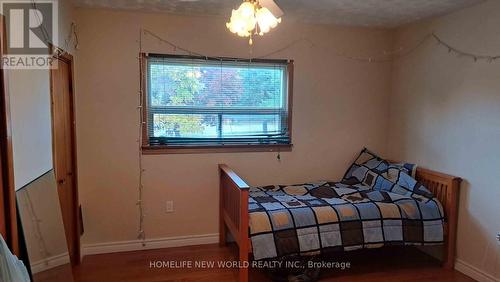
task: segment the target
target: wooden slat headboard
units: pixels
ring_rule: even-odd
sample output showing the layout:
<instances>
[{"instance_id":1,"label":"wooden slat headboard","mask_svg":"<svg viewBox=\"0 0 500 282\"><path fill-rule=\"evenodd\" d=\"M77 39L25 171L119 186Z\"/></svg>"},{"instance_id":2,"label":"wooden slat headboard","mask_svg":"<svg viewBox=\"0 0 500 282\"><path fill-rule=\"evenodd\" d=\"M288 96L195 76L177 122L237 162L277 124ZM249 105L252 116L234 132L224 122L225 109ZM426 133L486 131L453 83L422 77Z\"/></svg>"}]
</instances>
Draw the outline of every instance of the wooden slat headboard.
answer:
<instances>
[{"instance_id":1,"label":"wooden slat headboard","mask_svg":"<svg viewBox=\"0 0 500 282\"><path fill-rule=\"evenodd\" d=\"M416 179L420 182L434 194L436 198L440 201L444 209L447 216L447 221L453 216L449 213L454 213L458 206L458 202L459 188L461 182L461 178L437 172L433 171L423 168L417 168Z\"/></svg>"},{"instance_id":2,"label":"wooden slat headboard","mask_svg":"<svg viewBox=\"0 0 500 282\"><path fill-rule=\"evenodd\" d=\"M452 269L454 265L455 255L456 235L458 219L458 208L461 178L435 171L420 167L417 167L416 174L416 179L423 184L426 188L430 190L439 201L442 204L445 216L445 223L444 227L446 251L444 262L444 266L447 268ZM389 161L392 163L397 163L399 162Z\"/></svg>"},{"instance_id":3,"label":"wooden slat headboard","mask_svg":"<svg viewBox=\"0 0 500 282\"><path fill-rule=\"evenodd\" d=\"M458 199L460 184L462 180L461 178L435 171L420 167L417 166L416 175L417 181L421 182L425 187L429 189L440 202L443 206L444 211L447 218L446 217L447 222L456 209L457 211L458 203ZM389 160L390 163L400 163L400 162Z\"/></svg>"}]
</instances>

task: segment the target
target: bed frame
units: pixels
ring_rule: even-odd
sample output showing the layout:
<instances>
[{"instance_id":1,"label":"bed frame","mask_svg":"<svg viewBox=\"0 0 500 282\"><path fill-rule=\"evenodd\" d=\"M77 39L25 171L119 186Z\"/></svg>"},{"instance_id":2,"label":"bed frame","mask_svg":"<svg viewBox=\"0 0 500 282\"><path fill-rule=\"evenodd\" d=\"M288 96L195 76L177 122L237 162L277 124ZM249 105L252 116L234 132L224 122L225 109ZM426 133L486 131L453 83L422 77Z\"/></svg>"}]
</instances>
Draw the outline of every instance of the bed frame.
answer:
<instances>
[{"instance_id":1,"label":"bed frame","mask_svg":"<svg viewBox=\"0 0 500 282\"><path fill-rule=\"evenodd\" d=\"M228 166L224 164L219 164L220 186L220 204L219 227L219 244L222 246L226 244L228 231L237 244L239 249L239 256L240 266L249 262L249 255L252 251L251 244L249 237L249 215L248 206L249 190L250 186L241 178ZM461 179L453 176L418 167L416 173L416 179L424 184L428 189L432 191L437 198L443 205L445 216L444 234L445 238L444 249L443 267L447 269L454 269L456 236L458 213L458 201ZM241 267L239 270L239 282L247 282L249 278L249 268Z\"/></svg>"}]
</instances>

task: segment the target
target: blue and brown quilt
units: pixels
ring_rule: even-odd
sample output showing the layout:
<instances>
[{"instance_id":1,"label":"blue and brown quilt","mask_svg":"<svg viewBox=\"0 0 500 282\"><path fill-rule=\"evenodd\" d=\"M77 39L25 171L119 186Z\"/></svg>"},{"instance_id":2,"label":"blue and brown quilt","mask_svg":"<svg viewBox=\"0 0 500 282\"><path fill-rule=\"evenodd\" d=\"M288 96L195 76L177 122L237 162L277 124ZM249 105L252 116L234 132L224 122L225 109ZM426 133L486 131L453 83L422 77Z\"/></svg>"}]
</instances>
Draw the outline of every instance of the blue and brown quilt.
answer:
<instances>
[{"instance_id":1,"label":"blue and brown quilt","mask_svg":"<svg viewBox=\"0 0 500 282\"><path fill-rule=\"evenodd\" d=\"M443 243L443 211L441 205L426 188L413 178L414 166L409 164L390 164L364 148L341 182L321 182L296 185L276 185L251 188L249 193L250 233L254 257L257 260L297 255L315 255L337 251L347 251L365 248L376 248L389 245L434 245Z\"/></svg>"}]
</instances>

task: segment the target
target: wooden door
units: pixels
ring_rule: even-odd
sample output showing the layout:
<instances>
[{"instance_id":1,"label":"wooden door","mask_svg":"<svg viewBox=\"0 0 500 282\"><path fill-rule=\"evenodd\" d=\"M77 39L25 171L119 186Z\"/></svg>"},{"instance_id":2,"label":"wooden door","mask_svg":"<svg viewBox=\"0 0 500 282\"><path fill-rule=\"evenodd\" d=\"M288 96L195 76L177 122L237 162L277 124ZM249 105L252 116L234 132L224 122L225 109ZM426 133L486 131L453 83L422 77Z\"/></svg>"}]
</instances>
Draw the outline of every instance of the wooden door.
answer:
<instances>
[{"instance_id":1,"label":"wooden door","mask_svg":"<svg viewBox=\"0 0 500 282\"><path fill-rule=\"evenodd\" d=\"M75 135L74 102L72 76L72 59L71 55L64 54L57 57L58 68L51 71L52 113L54 170L58 188L59 197L70 257L73 265L79 264L80 259L80 241L78 203L78 195L76 173L76 148Z\"/></svg>"}]
</instances>

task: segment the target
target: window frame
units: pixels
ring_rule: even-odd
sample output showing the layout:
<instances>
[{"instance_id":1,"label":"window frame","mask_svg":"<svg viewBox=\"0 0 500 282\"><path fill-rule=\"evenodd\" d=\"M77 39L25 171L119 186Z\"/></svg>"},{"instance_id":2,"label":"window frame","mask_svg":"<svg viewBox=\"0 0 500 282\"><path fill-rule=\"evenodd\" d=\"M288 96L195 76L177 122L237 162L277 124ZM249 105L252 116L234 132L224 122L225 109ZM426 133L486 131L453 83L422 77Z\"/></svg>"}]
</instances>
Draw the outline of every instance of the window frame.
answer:
<instances>
[{"instance_id":1,"label":"window frame","mask_svg":"<svg viewBox=\"0 0 500 282\"><path fill-rule=\"evenodd\" d=\"M150 53L140 53L140 83L142 104L141 108L142 122L141 126L142 140L142 154L182 154L205 153L253 152L276 152L291 151L293 146L292 139L292 116L294 60L256 59L250 61L257 63L287 63L287 70L285 74L287 80L286 107L288 116L287 121L289 143L285 144L229 144L199 145L151 145L149 142L149 126L152 121L149 119L148 66L148 58L168 58L191 59L209 59L207 57ZM245 62L250 62L248 59L232 58L221 58L228 61Z\"/></svg>"}]
</instances>

